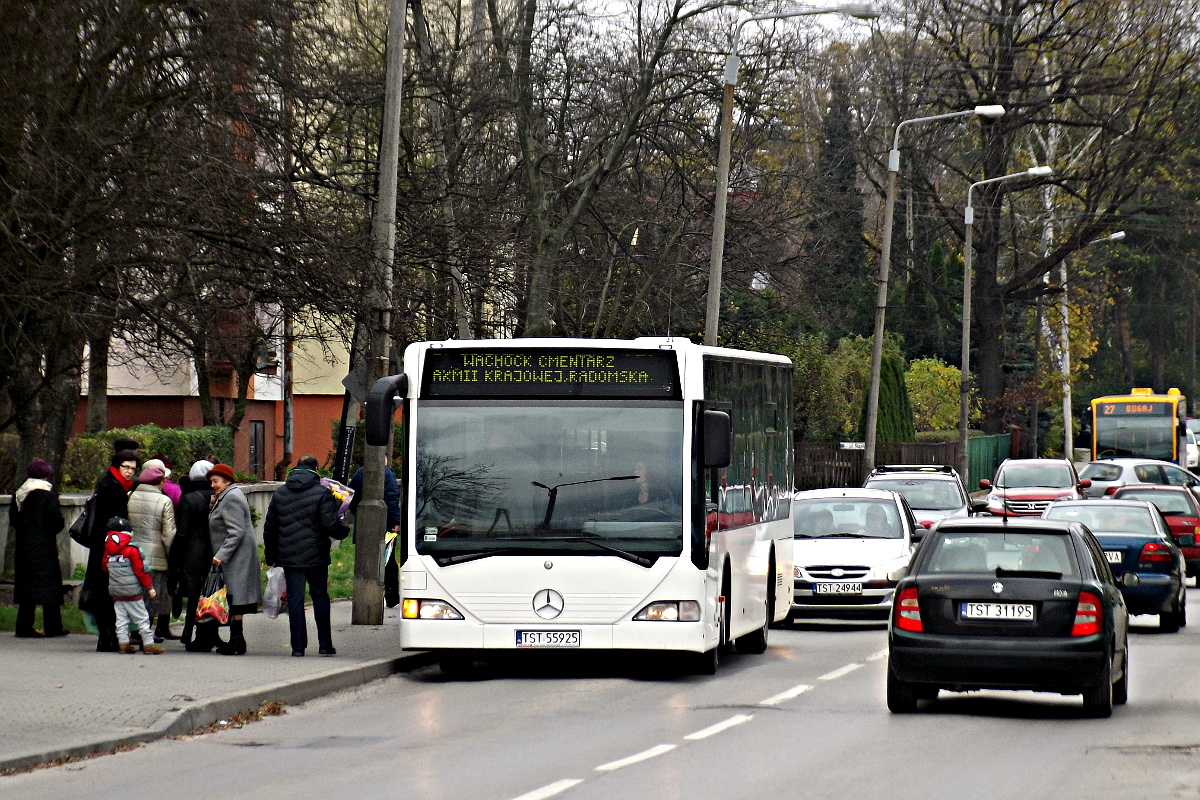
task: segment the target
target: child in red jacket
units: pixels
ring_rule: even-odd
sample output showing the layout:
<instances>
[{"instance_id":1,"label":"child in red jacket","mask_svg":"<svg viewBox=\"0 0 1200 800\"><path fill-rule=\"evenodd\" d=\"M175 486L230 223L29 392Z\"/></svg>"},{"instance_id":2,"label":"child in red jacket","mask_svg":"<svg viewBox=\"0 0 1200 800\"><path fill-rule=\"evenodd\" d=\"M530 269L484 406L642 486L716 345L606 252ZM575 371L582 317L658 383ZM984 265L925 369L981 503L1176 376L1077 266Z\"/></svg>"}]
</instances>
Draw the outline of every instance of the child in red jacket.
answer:
<instances>
[{"instance_id":1,"label":"child in red jacket","mask_svg":"<svg viewBox=\"0 0 1200 800\"><path fill-rule=\"evenodd\" d=\"M109 593L113 600L116 613L116 631L120 653L133 654L137 650L130 642L129 625L131 621L137 625L142 637L142 651L146 654L162 654L164 650L154 644L153 634L148 613L143 600L143 588L153 599L156 595L151 578L145 569L140 551L131 542L131 526L127 518L113 517L108 520L103 567L109 576Z\"/></svg>"}]
</instances>

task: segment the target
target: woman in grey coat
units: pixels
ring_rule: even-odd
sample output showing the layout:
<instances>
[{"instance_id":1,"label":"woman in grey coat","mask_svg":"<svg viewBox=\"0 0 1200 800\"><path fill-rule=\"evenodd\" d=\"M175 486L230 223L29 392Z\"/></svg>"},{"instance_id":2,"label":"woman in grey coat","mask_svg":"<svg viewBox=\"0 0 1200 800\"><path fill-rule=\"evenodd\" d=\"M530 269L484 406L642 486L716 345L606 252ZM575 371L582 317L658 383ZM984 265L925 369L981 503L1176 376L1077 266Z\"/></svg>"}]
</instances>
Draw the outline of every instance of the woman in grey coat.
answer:
<instances>
[{"instance_id":1,"label":"woman in grey coat","mask_svg":"<svg viewBox=\"0 0 1200 800\"><path fill-rule=\"evenodd\" d=\"M243 632L243 614L257 613L262 599L261 570L250 509L246 497L240 489L233 485L234 477L231 466L217 463L207 474L214 493L209 510L209 531L213 554L212 564L221 566L230 604L230 641L217 646L218 652L227 655L243 655L247 651Z\"/></svg>"}]
</instances>

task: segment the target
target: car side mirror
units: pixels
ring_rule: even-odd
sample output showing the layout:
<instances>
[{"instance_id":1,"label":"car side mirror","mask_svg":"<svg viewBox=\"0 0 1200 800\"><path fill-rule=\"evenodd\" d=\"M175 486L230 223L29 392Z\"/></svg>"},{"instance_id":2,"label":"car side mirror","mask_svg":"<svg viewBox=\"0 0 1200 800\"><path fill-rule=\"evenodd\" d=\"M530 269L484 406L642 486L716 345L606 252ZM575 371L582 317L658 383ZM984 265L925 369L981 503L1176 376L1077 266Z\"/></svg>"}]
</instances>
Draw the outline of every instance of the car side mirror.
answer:
<instances>
[{"instance_id":1,"label":"car side mirror","mask_svg":"<svg viewBox=\"0 0 1200 800\"><path fill-rule=\"evenodd\" d=\"M1175 537L1179 546L1184 547L1195 547L1195 534L1180 534Z\"/></svg>"},{"instance_id":2,"label":"car side mirror","mask_svg":"<svg viewBox=\"0 0 1200 800\"><path fill-rule=\"evenodd\" d=\"M730 415L726 412L706 409L703 413L703 423L704 467L709 468L724 468L730 465L732 458L732 438L733 434Z\"/></svg>"},{"instance_id":3,"label":"car side mirror","mask_svg":"<svg viewBox=\"0 0 1200 800\"><path fill-rule=\"evenodd\" d=\"M992 484L990 480L984 479L979 480L979 487L983 490L989 490L992 488Z\"/></svg>"},{"instance_id":4,"label":"car side mirror","mask_svg":"<svg viewBox=\"0 0 1200 800\"><path fill-rule=\"evenodd\" d=\"M986 500L971 500L970 507L971 513L980 514L986 513L988 510L988 505Z\"/></svg>"},{"instance_id":5,"label":"car side mirror","mask_svg":"<svg viewBox=\"0 0 1200 800\"><path fill-rule=\"evenodd\" d=\"M1092 487L1092 481L1089 479L1081 479L1079 482L1079 487L1082 489L1086 489Z\"/></svg>"},{"instance_id":6,"label":"car side mirror","mask_svg":"<svg viewBox=\"0 0 1200 800\"><path fill-rule=\"evenodd\" d=\"M914 526L911 536L911 541L915 544L923 540L928 530L924 527L924 523Z\"/></svg>"}]
</instances>

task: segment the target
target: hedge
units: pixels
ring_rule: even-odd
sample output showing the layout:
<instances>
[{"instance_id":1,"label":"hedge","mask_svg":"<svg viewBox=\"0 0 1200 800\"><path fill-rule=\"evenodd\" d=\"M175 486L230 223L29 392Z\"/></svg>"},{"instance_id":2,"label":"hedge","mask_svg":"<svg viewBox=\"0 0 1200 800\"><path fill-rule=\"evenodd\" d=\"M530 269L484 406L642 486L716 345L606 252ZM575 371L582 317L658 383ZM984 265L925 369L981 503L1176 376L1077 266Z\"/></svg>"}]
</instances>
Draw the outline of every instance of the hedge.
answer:
<instances>
[{"instance_id":1,"label":"hedge","mask_svg":"<svg viewBox=\"0 0 1200 800\"><path fill-rule=\"evenodd\" d=\"M221 462L232 463L234 454L233 433L227 426L212 426L197 428L161 428L151 423L127 429L116 429L73 437L68 443L66 455L61 471L62 482L65 490L87 491L93 486L97 478L109 465L112 454L112 442L118 438L129 438L140 442L139 456L144 460L156 455L161 455L171 462L176 476L184 475L195 461L211 457Z\"/></svg>"}]
</instances>

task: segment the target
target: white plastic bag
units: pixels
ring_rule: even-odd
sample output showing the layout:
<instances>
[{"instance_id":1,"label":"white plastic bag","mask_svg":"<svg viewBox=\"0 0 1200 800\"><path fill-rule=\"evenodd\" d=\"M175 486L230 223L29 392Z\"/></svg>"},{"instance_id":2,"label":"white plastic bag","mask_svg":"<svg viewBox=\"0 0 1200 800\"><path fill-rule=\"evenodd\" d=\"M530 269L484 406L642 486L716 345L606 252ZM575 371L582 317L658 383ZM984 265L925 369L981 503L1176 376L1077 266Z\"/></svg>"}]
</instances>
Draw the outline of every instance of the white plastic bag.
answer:
<instances>
[{"instance_id":1,"label":"white plastic bag","mask_svg":"<svg viewBox=\"0 0 1200 800\"><path fill-rule=\"evenodd\" d=\"M283 568L278 566L267 569L267 581L263 599L263 611L270 618L276 618L281 612L286 611L287 595Z\"/></svg>"}]
</instances>

